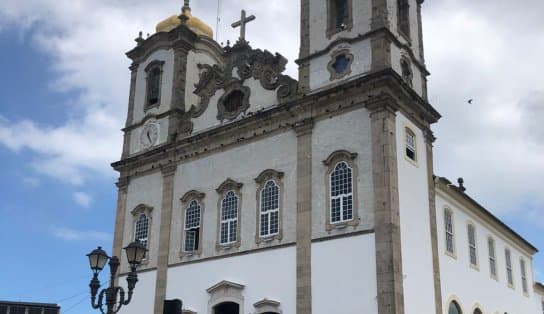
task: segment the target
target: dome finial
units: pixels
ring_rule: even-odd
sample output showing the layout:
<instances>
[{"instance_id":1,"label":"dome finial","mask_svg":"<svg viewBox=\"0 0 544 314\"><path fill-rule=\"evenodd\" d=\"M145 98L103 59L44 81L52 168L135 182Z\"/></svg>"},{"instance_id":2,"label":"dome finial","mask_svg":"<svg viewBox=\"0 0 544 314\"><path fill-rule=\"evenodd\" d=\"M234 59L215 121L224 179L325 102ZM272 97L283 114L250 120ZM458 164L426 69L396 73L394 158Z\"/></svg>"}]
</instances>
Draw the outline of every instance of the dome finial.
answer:
<instances>
[{"instance_id":1,"label":"dome finial","mask_svg":"<svg viewBox=\"0 0 544 314\"><path fill-rule=\"evenodd\" d=\"M191 10L190 5L190 0L184 0L184 5L182 9L182 12L186 12L184 11L188 10L190 11Z\"/></svg>"}]
</instances>

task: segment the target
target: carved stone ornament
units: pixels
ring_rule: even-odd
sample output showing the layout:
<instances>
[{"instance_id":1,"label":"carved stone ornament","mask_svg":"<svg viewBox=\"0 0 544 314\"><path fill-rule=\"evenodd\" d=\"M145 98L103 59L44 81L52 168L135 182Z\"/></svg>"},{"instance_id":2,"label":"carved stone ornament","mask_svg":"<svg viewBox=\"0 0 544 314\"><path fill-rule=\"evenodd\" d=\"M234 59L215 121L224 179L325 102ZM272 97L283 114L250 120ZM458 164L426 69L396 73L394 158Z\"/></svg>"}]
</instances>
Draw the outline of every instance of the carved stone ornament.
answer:
<instances>
[{"instance_id":1,"label":"carved stone ornament","mask_svg":"<svg viewBox=\"0 0 544 314\"><path fill-rule=\"evenodd\" d=\"M344 48L334 52L331 56L331 60L328 64L327 68L330 74L330 81L341 79L348 75L352 73L352 64L354 60L354 55L350 52L349 48Z\"/></svg>"},{"instance_id":2,"label":"carved stone ornament","mask_svg":"<svg viewBox=\"0 0 544 314\"><path fill-rule=\"evenodd\" d=\"M297 89L297 81L286 75L282 74L288 61L283 56L258 49L252 49L247 42L243 41L232 47L228 46L224 48L223 58L225 63L218 65L197 64L200 74L199 82L195 85L194 93L200 97L200 102L196 105L192 105L189 114L192 118L198 117L204 113L208 106L211 98L218 91L222 89L226 89L235 82L242 86L247 79L252 77L259 81L264 89L269 90L276 90L278 102L281 102L290 97L295 96ZM233 76L233 71L236 71L237 77Z\"/></svg>"},{"instance_id":3,"label":"carved stone ornament","mask_svg":"<svg viewBox=\"0 0 544 314\"><path fill-rule=\"evenodd\" d=\"M219 100L217 104L218 110L217 119L221 121L226 120L233 120L237 118L241 113L246 111L250 107L249 100L251 92L250 88L246 86L242 86L242 83L239 81L233 81L230 85L225 88L225 92Z\"/></svg>"}]
</instances>

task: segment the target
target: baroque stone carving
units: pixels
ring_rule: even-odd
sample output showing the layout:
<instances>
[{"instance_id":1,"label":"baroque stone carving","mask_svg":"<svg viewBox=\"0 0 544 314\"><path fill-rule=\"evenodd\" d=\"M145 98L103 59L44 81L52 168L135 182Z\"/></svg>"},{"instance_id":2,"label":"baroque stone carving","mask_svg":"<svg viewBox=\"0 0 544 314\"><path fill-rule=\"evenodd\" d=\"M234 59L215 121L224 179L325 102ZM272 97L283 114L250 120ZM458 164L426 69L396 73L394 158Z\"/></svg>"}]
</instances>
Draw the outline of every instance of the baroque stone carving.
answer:
<instances>
[{"instance_id":1,"label":"baroque stone carving","mask_svg":"<svg viewBox=\"0 0 544 314\"><path fill-rule=\"evenodd\" d=\"M285 69L287 61L283 56L258 49L252 49L246 41L240 41L232 47L228 46L224 48L224 63L219 65L197 64L200 71L200 78L193 92L200 97L200 101L198 105L192 105L188 113L191 118L196 118L203 114L207 108L211 99L220 89L226 89L224 96L228 94L227 87L237 84L241 87L246 80L253 77L260 82L262 87L267 90L276 90L278 102L281 102L295 95L297 90L297 81L282 73ZM222 120L220 116L218 114L218 119ZM236 75L233 74L235 70Z\"/></svg>"},{"instance_id":2,"label":"baroque stone carving","mask_svg":"<svg viewBox=\"0 0 544 314\"><path fill-rule=\"evenodd\" d=\"M250 107L249 99L251 92L250 88L246 86L242 86L241 81L234 81L225 88L225 92L219 100L217 105L218 109L217 119L221 121L226 120L233 120L240 115L240 113L244 112Z\"/></svg>"}]
</instances>

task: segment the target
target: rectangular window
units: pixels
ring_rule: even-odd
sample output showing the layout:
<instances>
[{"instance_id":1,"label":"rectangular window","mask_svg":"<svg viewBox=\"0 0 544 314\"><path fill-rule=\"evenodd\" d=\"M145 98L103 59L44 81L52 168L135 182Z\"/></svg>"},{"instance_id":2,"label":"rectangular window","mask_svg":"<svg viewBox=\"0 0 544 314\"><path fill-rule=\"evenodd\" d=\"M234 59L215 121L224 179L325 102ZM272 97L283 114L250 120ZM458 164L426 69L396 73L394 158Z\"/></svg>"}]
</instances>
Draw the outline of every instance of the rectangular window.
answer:
<instances>
[{"instance_id":1,"label":"rectangular window","mask_svg":"<svg viewBox=\"0 0 544 314\"><path fill-rule=\"evenodd\" d=\"M260 237L269 237L275 235L279 233L279 200L280 194L279 187L274 180L269 180L271 181L267 181L264 187L260 193Z\"/></svg>"},{"instance_id":2,"label":"rectangular window","mask_svg":"<svg viewBox=\"0 0 544 314\"><path fill-rule=\"evenodd\" d=\"M327 0L328 12L328 17L327 15L328 23L327 35L329 39L333 35L342 31L351 29L352 25L351 0Z\"/></svg>"},{"instance_id":3,"label":"rectangular window","mask_svg":"<svg viewBox=\"0 0 544 314\"><path fill-rule=\"evenodd\" d=\"M495 245L495 241L491 238L488 239L489 257L489 264L491 277L496 278L497 278L496 262Z\"/></svg>"},{"instance_id":4,"label":"rectangular window","mask_svg":"<svg viewBox=\"0 0 544 314\"><path fill-rule=\"evenodd\" d=\"M476 233L474 225L470 224L467 226L468 236L469 251L470 261L471 265L476 266L478 265L477 258L476 236L475 232Z\"/></svg>"},{"instance_id":5,"label":"rectangular window","mask_svg":"<svg viewBox=\"0 0 544 314\"><path fill-rule=\"evenodd\" d=\"M415 161L416 161L416 137L414 133L408 128L405 129L406 141L406 155L410 160Z\"/></svg>"},{"instance_id":6,"label":"rectangular window","mask_svg":"<svg viewBox=\"0 0 544 314\"><path fill-rule=\"evenodd\" d=\"M520 265L522 284L522 288L524 293L527 294L528 292L527 278L526 269L526 265L525 260L521 259L520 261Z\"/></svg>"},{"instance_id":7,"label":"rectangular window","mask_svg":"<svg viewBox=\"0 0 544 314\"><path fill-rule=\"evenodd\" d=\"M399 0L397 1L398 9L398 23L399 33L400 33L406 37L410 38L410 20L409 5L408 0Z\"/></svg>"},{"instance_id":8,"label":"rectangular window","mask_svg":"<svg viewBox=\"0 0 544 314\"><path fill-rule=\"evenodd\" d=\"M453 218L452 213L450 210L446 209L444 213L445 221L445 229L446 249L448 253L454 254L454 237L453 222Z\"/></svg>"},{"instance_id":9,"label":"rectangular window","mask_svg":"<svg viewBox=\"0 0 544 314\"><path fill-rule=\"evenodd\" d=\"M331 224L340 223L349 221L353 219L353 172L351 167L345 162L343 161L338 163L330 175L330 198L331 214L330 212Z\"/></svg>"},{"instance_id":10,"label":"rectangular window","mask_svg":"<svg viewBox=\"0 0 544 314\"><path fill-rule=\"evenodd\" d=\"M512 267L511 254L510 250L506 249L505 251L505 255L506 267L508 284L511 286L515 285L514 284L513 279L513 272Z\"/></svg>"}]
</instances>

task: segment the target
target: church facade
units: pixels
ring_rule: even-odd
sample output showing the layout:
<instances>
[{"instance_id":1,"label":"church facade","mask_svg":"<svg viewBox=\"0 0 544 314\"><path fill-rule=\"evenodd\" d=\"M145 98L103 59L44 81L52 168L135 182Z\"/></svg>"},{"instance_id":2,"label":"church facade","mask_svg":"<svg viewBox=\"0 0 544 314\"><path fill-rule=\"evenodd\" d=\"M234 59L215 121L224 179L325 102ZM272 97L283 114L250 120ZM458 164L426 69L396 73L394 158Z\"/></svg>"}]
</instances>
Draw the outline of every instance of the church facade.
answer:
<instances>
[{"instance_id":1,"label":"church facade","mask_svg":"<svg viewBox=\"0 0 544 314\"><path fill-rule=\"evenodd\" d=\"M245 25L255 18L242 13L240 40L223 48L213 38L213 30L192 14L187 0L180 16L173 16L158 24L155 35L137 39L137 46L126 55L132 60L130 94L122 158L112 166L120 173L113 253L120 257L122 248L135 240L145 244L149 250L140 271L133 301L120 312L135 314L163 314L166 300L183 300L183 313L275 313L279 314L362 313L486 313L535 314L543 312L544 288L534 279L533 256L538 250L468 196L461 181L458 186L433 174L433 125L441 116L428 102L421 20L421 0L301 0L301 41L298 80L283 74L287 60L279 54L252 48L245 39ZM122 257L120 284L130 267Z\"/></svg>"}]
</instances>

